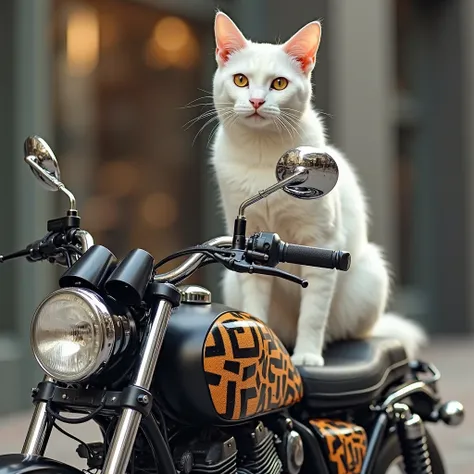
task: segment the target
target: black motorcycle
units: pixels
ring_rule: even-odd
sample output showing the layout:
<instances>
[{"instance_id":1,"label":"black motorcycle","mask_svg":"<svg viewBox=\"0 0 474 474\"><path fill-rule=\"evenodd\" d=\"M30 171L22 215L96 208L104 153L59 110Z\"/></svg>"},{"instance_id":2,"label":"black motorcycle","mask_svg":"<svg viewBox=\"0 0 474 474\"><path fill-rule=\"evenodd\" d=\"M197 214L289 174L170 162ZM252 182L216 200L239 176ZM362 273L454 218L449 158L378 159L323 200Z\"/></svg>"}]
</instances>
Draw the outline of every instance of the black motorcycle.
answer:
<instances>
[{"instance_id":1,"label":"black motorcycle","mask_svg":"<svg viewBox=\"0 0 474 474\"><path fill-rule=\"evenodd\" d=\"M419 361L409 361L399 341L379 338L335 343L325 350L325 367L295 367L285 347L266 324L246 313L211 301L211 293L200 286L177 286L200 267L217 262L230 271L262 274L287 279L305 287L308 283L275 267L282 262L348 271L350 266L349 253L283 243L276 233L262 232L246 237L245 208L279 190L301 199L320 198L332 190L338 179L338 166L328 154L308 146L290 150L277 162L276 184L240 205L233 237L220 237L176 253L155 264L151 254L136 248L119 262L108 248L95 244L90 234L82 229L73 194L61 182L57 160L45 141L34 135L25 141L25 160L45 188L64 192L71 204L66 216L48 221L46 236L20 251L0 257L0 262L24 256L30 263L45 260L67 268L59 280L59 287L38 306L31 324L31 344L34 356L46 375L32 393L35 409L21 454L0 455L0 474L41 473L81 474L80 470L43 456L53 427L68 435L56 422L75 424L93 420L101 429L103 441L87 443L78 440L77 454L87 461L88 471L109 474L139 473L182 474L302 474L385 473L396 467L409 474L445 472L438 449L424 426L427 421L458 425L464 418L463 406L454 400L443 404L435 386L441 375L433 365ZM164 264L183 255L189 258L171 272L159 274L158 269Z\"/></svg>"}]
</instances>

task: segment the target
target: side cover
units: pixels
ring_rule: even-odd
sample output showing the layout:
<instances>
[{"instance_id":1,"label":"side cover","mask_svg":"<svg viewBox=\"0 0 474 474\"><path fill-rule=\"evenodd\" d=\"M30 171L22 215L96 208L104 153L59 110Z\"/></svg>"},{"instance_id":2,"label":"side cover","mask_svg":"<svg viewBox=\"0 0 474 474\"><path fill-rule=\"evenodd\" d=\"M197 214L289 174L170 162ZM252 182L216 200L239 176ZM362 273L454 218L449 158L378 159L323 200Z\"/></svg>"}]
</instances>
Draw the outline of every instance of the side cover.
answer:
<instances>
[{"instance_id":1,"label":"side cover","mask_svg":"<svg viewBox=\"0 0 474 474\"><path fill-rule=\"evenodd\" d=\"M274 333L259 320L245 313L237 312L219 304L199 305L183 305L172 315L161 353L153 388L170 415L184 422L197 423L229 424L241 422L291 405L301 400L303 392L302 380L287 351Z\"/></svg>"},{"instance_id":2,"label":"side cover","mask_svg":"<svg viewBox=\"0 0 474 474\"><path fill-rule=\"evenodd\" d=\"M66 464L39 456L26 456L22 454L8 454L0 456L0 474L33 474L37 473L60 474L84 474L79 470Z\"/></svg>"}]
</instances>

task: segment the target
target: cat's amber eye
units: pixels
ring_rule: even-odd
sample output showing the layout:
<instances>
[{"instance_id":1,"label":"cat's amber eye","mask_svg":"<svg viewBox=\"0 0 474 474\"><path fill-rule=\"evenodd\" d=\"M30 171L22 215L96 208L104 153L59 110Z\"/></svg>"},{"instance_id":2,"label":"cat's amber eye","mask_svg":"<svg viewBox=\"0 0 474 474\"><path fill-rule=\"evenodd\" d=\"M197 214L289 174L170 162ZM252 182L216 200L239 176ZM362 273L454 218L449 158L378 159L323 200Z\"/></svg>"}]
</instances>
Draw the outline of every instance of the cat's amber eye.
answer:
<instances>
[{"instance_id":1,"label":"cat's amber eye","mask_svg":"<svg viewBox=\"0 0 474 474\"><path fill-rule=\"evenodd\" d=\"M234 84L239 87L244 87L248 86L249 82L248 78L245 75L241 74L235 74L234 77Z\"/></svg>"},{"instance_id":2,"label":"cat's amber eye","mask_svg":"<svg viewBox=\"0 0 474 474\"><path fill-rule=\"evenodd\" d=\"M279 91L283 90L287 87L289 82L286 78L282 77L277 77L279 78L274 79L271 85L271 88L276 90Z\"/></svg>"}]
</instances>

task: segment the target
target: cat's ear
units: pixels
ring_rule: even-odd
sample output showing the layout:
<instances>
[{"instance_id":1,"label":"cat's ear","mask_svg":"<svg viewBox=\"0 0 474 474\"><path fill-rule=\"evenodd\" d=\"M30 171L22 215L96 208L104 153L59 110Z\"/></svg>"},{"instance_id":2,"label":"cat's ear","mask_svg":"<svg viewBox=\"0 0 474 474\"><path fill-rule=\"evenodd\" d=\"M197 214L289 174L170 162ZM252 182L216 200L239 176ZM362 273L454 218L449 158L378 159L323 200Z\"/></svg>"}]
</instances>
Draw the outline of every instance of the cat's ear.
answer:
<instances>
[{"instance_id":1,"label":"cat's ear","mask_svg":"<svg viewBox=\"0 0 474 474\"><path fill-rule=\"evenodd\" d=\"M313 70L316 60L316 56L320 45L322 30L320 22L315 21L308 24L302 28L289 39L283 46L284 51L299 62L302 68L303 72L308 73Z\"/></svg>"},{"instance_id":2,"label":"cat's ear","mask_svg":"<svg viewBox=\"0 0 474 474\"><path fill-rule=\"evenodd\" d=\"M231 19L225 14L221 12L217 12L215 20L216 57L217 62L221 66L225 64L231 54L244 48L247 44L247 40L239 29Z\"/></svg>"}]
</instances>

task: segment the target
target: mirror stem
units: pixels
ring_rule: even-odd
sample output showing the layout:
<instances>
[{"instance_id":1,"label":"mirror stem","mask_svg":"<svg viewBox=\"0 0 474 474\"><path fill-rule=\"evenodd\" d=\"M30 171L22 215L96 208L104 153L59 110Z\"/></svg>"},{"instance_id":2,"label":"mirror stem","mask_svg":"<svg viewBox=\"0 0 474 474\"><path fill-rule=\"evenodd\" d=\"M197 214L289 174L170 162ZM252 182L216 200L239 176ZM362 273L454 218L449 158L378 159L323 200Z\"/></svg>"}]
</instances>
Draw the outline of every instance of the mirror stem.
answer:
<instances>
[{"instance_id":1,"label":"mirror stem","mask_svg":"<svg viewBox=\"0 0 474 474\"><path fill-rule=\"evenodd\" d=\"M301 184L307 179L308 171L303 167L297 167L292 175L273 185L261 191L256 195L248 199L241 204L239 208L238 215L234 222L234 232L233 236L232 247L236 249L245 249L246 237L246 226L247 222L244 214L247 207L265 198L278 190L295 183Z\"/></svg>"},{"instance_id":2,"label":"mirror stem","mask_svg":"<svg viewBox=\"0 0 474 474\"><path fill-rule=\"evenodd\" d=\"M35 156L30 155L25 157L25 161L32 167L38 171L44 178L54 185L57 189L65 194L69 198L70 206L70 211L77 212L76 201L74 196L64 185L61 181L60 181L52 174L43 169L37 162Z\"/></svg>"},{"instance_id":3,"label":"mirror stem","mask_svg":"<svg viewBox=\"0 0 474 474\"><path fill-rule=\"evenodd\" d=\"M73 213L77 213L77 206L75 196L61 183L60 187L59 185L59 190L63 192L69 199L70 203L70 207L69 211L72 211Z\"/></svg>"},{"instance_id":4,"label":"mirror stem","mask_svg":"<svg viewBox=\"0 0 474 474\"><path fill-rule=\"evenodd\" d=\"M283 188L286 186L297 183L300 184L304 182L308 176L308 172L305 168L301 167L297 167L292 175L273 185L263 190L258 192L258 194L248 199L241 204L239 208L238 218L245 218L244 213L246 208L267 197L278 190Z\"/></svg>"}]
</instances>

